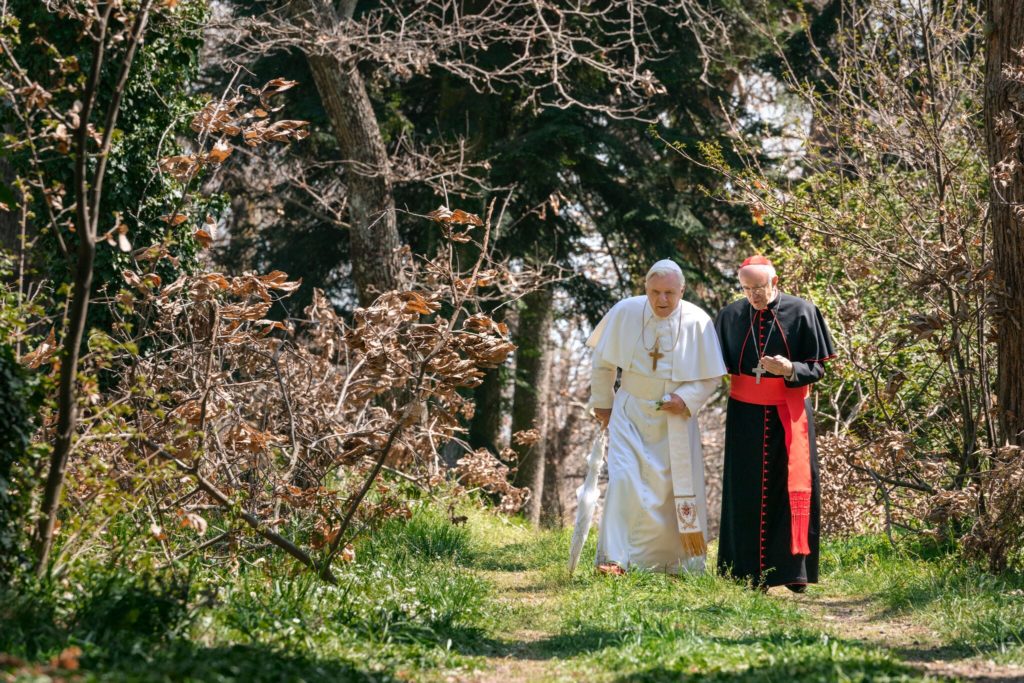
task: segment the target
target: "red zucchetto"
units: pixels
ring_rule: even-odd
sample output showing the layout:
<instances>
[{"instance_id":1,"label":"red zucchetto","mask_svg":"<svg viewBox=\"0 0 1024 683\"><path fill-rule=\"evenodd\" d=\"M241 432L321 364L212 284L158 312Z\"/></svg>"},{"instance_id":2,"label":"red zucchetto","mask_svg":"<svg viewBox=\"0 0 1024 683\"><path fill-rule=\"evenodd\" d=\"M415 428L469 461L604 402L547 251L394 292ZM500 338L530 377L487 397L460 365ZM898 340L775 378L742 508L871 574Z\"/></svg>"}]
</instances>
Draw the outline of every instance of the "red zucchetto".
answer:
<instances>
[{"instance_id":1,"label":"red zucchetto","mask_svg":"<svg viewBox=\"0 0 1024 683\"><path fill-rule=\"evenodd\" d=\"M762 265L771 266L772 264L770 260L762 255L753 255L744 260L740 266L741 269L748 266L755 265Z\"/></svg>"}]
</instances>

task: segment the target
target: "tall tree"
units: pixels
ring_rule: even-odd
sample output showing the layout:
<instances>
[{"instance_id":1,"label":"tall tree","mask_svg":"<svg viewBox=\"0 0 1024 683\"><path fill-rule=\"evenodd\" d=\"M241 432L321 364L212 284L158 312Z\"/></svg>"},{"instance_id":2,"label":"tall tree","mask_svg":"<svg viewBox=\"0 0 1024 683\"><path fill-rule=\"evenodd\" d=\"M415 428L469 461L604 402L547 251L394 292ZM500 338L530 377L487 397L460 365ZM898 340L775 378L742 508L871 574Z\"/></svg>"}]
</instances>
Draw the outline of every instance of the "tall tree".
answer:
<instances>
[{"instance_id":1,"label":"tall tree","mask_svg":"<svg viewBox=\"0 0 1024 683\"><path fill-rule=\"evenodd\" d=\"M1024 0L986 0L987 25L984 112L991 177L989 214L993 233L992 247L999 309L996 318L996 343L998 355L998 394L1000 422L1004 437L1012 444L1024 447L1024 299L1021 295L1024 290L1024 116L1019 108L1024 83Z\"/></svg>"},{"instance_id":2,"label":"tall tree","mask_svg":"<svg viewBox=\"0 0 1024 683\"><path fill-rule=\"evenodd\" d=\"M516 384L512 412L512 433L536 430L535 437L513 445L519 457L515 485L530 488L531 494L525 512L526 517L534 526L540 523L544 496L546 452L547 448L547 405L550 388L549 381L550 350L548 340L552 314L552 297L550 289L544 288L531 293L524 298L518 325L515 380Z\"/></svg>"},{"instance_id":3,"label":"tall tree","mask_svg":"<svg viewBox=\"0 0 1024 683\"><path fill-rule=\"evenodd\" d=\"M302 44L324 108L328 116L341 153L346 162L349 209L349 235L352 275L361 304L368 306L380 292L396 288L401 278L398 250L401 243L398 231L389 159L359 65L359 56L343 50L317 50L317 41L309 41ZM318 35L344 29L351 21L356 4L354 0L345 2L341 12L336 12L329 0L287 0L286 4L293 18L312 34Z\"/></svg>"}]
</instances>

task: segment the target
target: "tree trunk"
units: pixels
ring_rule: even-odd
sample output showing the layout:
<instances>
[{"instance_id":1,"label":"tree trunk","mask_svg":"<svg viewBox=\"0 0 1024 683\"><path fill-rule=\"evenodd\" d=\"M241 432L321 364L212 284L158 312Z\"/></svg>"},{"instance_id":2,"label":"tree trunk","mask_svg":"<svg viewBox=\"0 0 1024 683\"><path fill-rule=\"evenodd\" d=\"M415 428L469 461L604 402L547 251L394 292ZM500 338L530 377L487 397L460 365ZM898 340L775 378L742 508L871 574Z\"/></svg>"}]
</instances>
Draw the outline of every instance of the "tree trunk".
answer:
<instances>
[{"instance_id":1,"label":"tree trunk","mask_svg":"<svg viewBox=\"0 0 1024 683\"><path fill-rule=\"evenodd\" d=\"M114 90L106 104L103 137L98 152L90 155L88 133L91 115L97 100L110 19L115 5L107 5L99 24L90 73L84 89L80 123L75 133L74 193L76 211L75 218L78 246L74 286L62 351L59 383L57 427L34 545L37 557L37 575L43 575L48 567L67 464L77 423L77 373L80 351L86 328L94 266L100 209L107 163L125 89L137 49L142 44L152 0L145 0L139 8L126 43L127 50L122 60ZM90 172L90 158L95 161L95 169Z\"/></svg>"},{"instance_id":2,"label":"tree trunk","mask_svg":"<svg viewBox=\"0 0 1024 683\"><path fill-rule=\"evenodd\" d=\"M1024 299L1021 295L1024 290L1024 115L1020 114L1024 91L1024 78L1020 74L1024 60L1018 53L1024 46L1024 0L988 0L986 6L989 31L987 38L984 111L991 178L990 214L992 223L995 284L1000 303L999 315L995 317L998 364L998 393L1000 424L1004 438L1012 444L1024 445Z\"/></svg>"},{"instance_id":3,"label":"tree trunk","mask_svg":"<svg viewBox=\"0 0 1024 683\"><path fill-rule=\"evenodd\" d=\"M371 303L379 293L399 286L401 278L398 250L401 244L397 226L388 156L363 78L355 60L342 60L335 54L307 52L307 59L324 108L328 116L342 155L346 162L346 185L348 189L352 275L362 306ZM330 32L344 19L336 14L327 0L290 0L288 6L294 18L307 21L311 35Z\"/></svg>"},{"instance_id":4,"label":"tree trunk","mask_svg":"<svg viewBox=\"0 0 1024 683\"><path fill-rule=\"evenodd\" d=\"M519 457L515 485L529 487L532 494L524 512L527 519L534 525L539 525L541 515L546 455L547 407L549 388L549 360L550 352L547 339L552 319L551 313L552 293L546 289L540 289L525 296L519 318L519 327L517 335L516 377L512 416L512 432L537 428L540 438L534 443L527 445L513 445Z\"/></svg>"},{"instance_id":5,"label":"tree trunk","mask_svg":"<svg viewBox=\"0 0 1024 683\"><path fill-rule=\"evenodd\" d=\"M474 390L474 413L469 426L468 440L473 449L486 448L497 454L501 449L502 394L506 379L506 370L503 366L486 371L481 385ZM491 316L497 322L504 322L504 309L500 309Z\"/></svg>"},{"instance_id":6,"label":"tree trunk","mask_svg":"<svg viewBox=\"0 0 1024 683\"><path fill-rule=\"evenodd\" d=\"M550 428L546 431L552 438L544 440L548 442L545 455L544 481L541 504L540 524L549 528L563 528L566 523L566 516L565 493L562 488L565 480L565 461L567 454L561 442L560 430Z\"/></svg>"}]
</instances>

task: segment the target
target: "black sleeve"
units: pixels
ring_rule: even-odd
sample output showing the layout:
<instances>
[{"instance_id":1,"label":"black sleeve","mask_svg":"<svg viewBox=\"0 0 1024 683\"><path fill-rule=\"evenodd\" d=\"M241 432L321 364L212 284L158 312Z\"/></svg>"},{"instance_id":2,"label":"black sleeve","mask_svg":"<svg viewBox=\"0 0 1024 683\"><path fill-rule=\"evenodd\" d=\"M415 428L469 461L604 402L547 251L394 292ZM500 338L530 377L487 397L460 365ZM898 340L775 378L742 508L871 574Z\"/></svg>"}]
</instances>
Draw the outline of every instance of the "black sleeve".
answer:
<instances>
[{"instance_id":1,"label":"black sleeve","mask_svg":"<svg viewBox=\"0 0 1024 683\"><path fill-rule=\"evenodd\" d=\"M821 379L825 371L824 362L836 356L833 340L823 317L817 307L807 302L811 309L805 317L805 326L801 333L801 361L793 360L795 375L794 381L786 380L786 385L792 387L799 387L811 384Z\"/></svg>"},{"instance_id":2,"label":"black sleeve","mask_svg":"<svg viewBox=\"0 0 1024 683\"><path fill-rule=\"evenodd\" d=\"M790 387L799 387L814 383L820 379L824 374L825 369L823 362L814 362L808 363L793 361L795 377L794 381L786 380L786 385Z\"/></svg>"}]
</instances>

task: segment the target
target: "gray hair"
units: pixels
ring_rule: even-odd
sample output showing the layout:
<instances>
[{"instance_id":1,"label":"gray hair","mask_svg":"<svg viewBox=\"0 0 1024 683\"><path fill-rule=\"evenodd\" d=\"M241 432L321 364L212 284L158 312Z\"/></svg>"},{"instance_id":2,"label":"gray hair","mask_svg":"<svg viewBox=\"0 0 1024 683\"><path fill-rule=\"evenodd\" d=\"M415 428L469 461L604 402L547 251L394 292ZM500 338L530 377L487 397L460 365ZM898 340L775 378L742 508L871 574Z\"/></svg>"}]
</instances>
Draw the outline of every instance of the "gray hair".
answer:
<instances>
[{"instance_id":1,"label":"gray hair","mask_svg":"<svg viewBox=\"0 0 1024 683\"><path fill-rule=\"evenodd\" d=\"M653 277L674 274L678 276L681 286L685 286L685 277L680 266L670 259L662 259L653 264L653 265L647 273L645 277L645 285Z\"/></svg>"}]
</instances>

